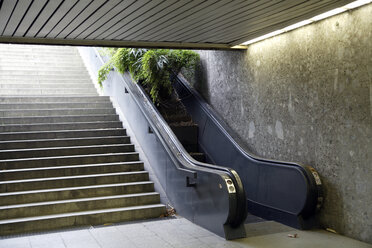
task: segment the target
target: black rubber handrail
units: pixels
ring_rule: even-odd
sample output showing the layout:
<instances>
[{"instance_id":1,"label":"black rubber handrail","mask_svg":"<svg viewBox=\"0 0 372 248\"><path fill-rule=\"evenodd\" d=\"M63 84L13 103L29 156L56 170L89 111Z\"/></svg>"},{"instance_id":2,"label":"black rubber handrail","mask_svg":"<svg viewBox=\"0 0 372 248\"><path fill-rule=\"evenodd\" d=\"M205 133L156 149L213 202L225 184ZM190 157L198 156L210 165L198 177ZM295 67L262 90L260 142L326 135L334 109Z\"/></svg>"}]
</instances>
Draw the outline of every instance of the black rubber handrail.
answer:
<instances>
[{"instance_id":1,"label":"black rubber handrail","mask_svg":"<svg viewBox=\"0 0 372 248\"><path fill-rule=\"evenodd\" d=\"M129 74L128 73L123 76L126 81L131 82L126 84L129 92L133 95L136 102L141 109L153 131L161 141L163 145L168 151L179 170L183 171L189 178L186 180L190 180L190 176L197 179L197 171L200 170L212 172L222 172L227 174L233 182L236 189L236 197L235 202L231 204L236 209L230 209L230 213L226 223L231 225L233 227L240 225L245 219L247 214L246 207L246 196L242 182L236 171L230 168L201 162L194 159L185 149L174 133L150 99L141 86L133 82Z\"/></svg>"},{"instance_id":2,"label":"black rubber handrail","mask_svg":"<svg viewBox=\"0 0 372 248\"><path fill-rule=\"evenodd\" d=\"M247 198L249 202L268 208L275 209L280 212L285 212L292 215L302 216L302 217L306 218L313 215L322 204L322 186L317 172L312 167L292 162L287 162L263 158L257 156L242 148L230 134L230 133L234 133L218 116L215 112L205 101L188 83L181 75L173 75L174 86L182 102L191 101L195 109L199 110L203 110L203 114L218 128L220 133L228 140L229 146L231 145L242 155L248 160L268 166L273 168L277 167L293 169L299 171L303 176L307 186L306 200L303 205L300 213L295 212L284 209L280 209L260 202L255 202L254 200ZM243 171L240 169L239 173ZM193 114L191 114L192 118ZM211 157L212 161L213 157Z\"/></svg>"},{"instance_id":3,"label":"black rubber handrail","mask_svg":"<svg viewBox=\"0 0 372 248\"><path fill-rule=\"evenodd\" d=\"M125 92L129 93L148 123L149 127L156 136L166 151L169 157L178 171L182 172L185 176L185 186L194 187L198 188L198 173L202 172L218 175L226 180L226 189L228 189L228 181L232 181L235 192L233 193L227 192L228 208L228 214L224 226L225 231L223 235L228 239L240 238L245 236L245 232L243 224L247 213L246 208L246 196L242 182L238 174L233 169L200 162L192 158L184 148L180 142L151 101L140 85L133 82L129 74L127 73L121 77L125 87ZM99 59L103 65L104 61L96 49L95 51L95 57ZM212 229L211 224L215 222L210 219L210 223L205 226ZM226 197L223 194L218 197ZM221 231L217 231L220 236Z\"/></svg>"}]
</instances>

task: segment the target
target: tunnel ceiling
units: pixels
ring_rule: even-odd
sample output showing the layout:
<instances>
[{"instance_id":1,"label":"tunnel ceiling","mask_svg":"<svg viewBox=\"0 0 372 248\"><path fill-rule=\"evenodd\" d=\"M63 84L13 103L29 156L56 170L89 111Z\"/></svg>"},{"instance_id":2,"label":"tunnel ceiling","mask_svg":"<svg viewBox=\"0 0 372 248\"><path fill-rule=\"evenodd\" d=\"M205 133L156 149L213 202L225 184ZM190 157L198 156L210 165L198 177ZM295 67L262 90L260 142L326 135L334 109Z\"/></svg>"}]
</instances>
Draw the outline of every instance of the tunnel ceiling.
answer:
<instances>
[{"instance_id":1,"label":"tunnel ceiling","mask_svg":"<svg viewBox=\"0 0 372 248\"><path fill-rule=\"evenodd\" d=\"M307 1L295 0L234 0L138 0L15 0L0 0L0 42L11 43L30 43L109 46L152 47L225 49L257 37L346 4L353 1L329 0L311 0Z\"/></svg>"}]
</instances>

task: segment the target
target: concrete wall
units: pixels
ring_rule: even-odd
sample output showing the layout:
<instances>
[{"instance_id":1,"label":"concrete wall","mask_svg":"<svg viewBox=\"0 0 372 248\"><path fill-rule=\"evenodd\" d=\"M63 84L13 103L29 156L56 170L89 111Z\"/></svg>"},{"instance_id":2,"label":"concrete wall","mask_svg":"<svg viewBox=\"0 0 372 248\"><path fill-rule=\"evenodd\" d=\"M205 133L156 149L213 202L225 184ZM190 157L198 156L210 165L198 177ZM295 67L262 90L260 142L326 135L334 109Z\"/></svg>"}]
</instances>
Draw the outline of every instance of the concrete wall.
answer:
<instances>
[{"instance_id":1,"label":"concrete wall","mask_svg":"<svg viewBox=\"0 0 372 248\"><path fill-rule=\"evenodd\" d=\"M263 157L300 162L311 165L321 174L325 190L325 204L319 215L322 226L331 228L342 234L372 243L372 15L372 4L360 8L249 46L248 51L200 51L203 79L194 85L244 141L251 151Z\"/></svg>"}]
</instances>

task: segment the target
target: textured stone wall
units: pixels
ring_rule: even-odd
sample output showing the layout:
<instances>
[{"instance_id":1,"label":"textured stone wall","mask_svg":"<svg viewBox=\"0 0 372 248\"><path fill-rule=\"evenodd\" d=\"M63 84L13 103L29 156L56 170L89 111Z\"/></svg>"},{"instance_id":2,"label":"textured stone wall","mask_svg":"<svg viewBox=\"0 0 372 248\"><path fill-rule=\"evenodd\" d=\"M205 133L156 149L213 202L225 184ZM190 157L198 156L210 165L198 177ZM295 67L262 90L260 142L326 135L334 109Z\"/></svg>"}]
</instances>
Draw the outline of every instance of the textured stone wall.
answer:
<instances>
[{"instance_id":1,"label":"textured stone wall","mask_svg":"<svg viewBox=\"0 0 372 248\"><path fill-rule=\"evenodd\" d=\"M331 228L342 234L372 243L372 4L354 10L249 46L248 51L200 51L202 62L202 80L196 81L195 86L224 119L229 126L242 138L251 151L263 157L300 162L311 165L321 174L325 190L325 204L319 215L322 226Z\"/></svg>"}]
</instances>

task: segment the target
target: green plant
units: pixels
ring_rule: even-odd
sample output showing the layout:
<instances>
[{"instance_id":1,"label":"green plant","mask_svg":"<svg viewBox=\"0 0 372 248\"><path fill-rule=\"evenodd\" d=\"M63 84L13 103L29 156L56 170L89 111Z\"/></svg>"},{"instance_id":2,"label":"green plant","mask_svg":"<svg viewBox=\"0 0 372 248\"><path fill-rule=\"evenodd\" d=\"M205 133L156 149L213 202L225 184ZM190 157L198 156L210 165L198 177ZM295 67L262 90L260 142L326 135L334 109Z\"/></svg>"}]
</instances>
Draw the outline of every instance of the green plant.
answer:
<instances>
[{"instance_id":1,"label":"green plant","mask_svg":"<svg viewBox=\"0 0 372 248\"><path fill-rule=\"evenodd\" d=\"M114 68L116 68L118 72L123 74L128 71L134 80L141 83L149 88L149 92L152 99L155 104L159 104L162 99L170 99L173 90L170 76L172 72L178 74L182 68L189 70L194 70L199 62L199 55L193 51L183 50L155 49L120 48L114 53L108 62L101 67L98 73L98 81L101 86L103 81L107 79L108 73Z\"/></svg>"}]
</instances>

